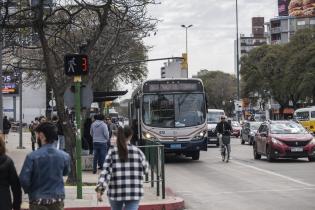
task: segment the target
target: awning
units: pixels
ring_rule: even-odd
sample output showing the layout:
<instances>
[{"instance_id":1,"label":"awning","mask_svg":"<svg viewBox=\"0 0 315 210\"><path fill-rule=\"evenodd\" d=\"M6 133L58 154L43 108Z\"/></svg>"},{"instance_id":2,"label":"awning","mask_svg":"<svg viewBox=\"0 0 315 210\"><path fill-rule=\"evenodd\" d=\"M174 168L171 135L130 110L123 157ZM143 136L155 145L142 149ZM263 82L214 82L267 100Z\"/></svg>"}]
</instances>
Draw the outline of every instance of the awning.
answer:
<instances>
[{"instance_id":1,"label":"awning","mask_svg":"<svg viewBox=\"0 0 315 210\"><path fill-rule=\"evenodd\" d=\"M283 114L293 114L294 113L294 109L292 108L286 108L283 110Z\"/></svg>"},{"instance_id":2,"label":"awning","mask_svg":"<svg viewBox=\"0 0 315 210\"><path fill-rule=\"evenodd\" d=\"M99 102L112 101L116 99L120 96L122 96L129 92L127 90L125 91L115 91L99 92L94 92L93 95L93 102Z\"/></svg>"}]
</instances>

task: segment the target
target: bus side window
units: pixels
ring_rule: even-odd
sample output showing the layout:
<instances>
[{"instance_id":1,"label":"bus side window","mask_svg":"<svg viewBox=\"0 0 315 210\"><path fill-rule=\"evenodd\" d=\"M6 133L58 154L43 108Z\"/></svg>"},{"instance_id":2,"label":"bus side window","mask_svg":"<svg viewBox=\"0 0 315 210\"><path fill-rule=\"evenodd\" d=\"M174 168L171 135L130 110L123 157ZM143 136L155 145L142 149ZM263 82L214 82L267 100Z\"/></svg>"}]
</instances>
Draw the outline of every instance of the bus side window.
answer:
<instances>
[{"instance_id":1,"label":"bus side window","mask_svg":"<svg viewBox=\"0 0 315 210\"><path fill-rule=\"evenodd\" d=\"M315 111L311 111L311 118L315 118Z\"/></svg>"}]
</instances>

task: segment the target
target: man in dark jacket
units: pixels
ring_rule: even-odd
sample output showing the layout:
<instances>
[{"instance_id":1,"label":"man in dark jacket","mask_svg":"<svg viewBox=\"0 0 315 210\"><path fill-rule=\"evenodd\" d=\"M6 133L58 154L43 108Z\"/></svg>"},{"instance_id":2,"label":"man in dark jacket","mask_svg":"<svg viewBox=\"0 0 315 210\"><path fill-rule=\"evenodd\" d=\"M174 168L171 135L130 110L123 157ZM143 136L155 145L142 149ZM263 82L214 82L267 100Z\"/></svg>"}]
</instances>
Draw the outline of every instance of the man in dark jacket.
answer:
<instances>
[{"instance_id":1,"label":"man in dark jacket","mask_svg":"<svg viewBox=\"0 0 315 210\"><path fill-rule=\"evenodd\" d=\"M20 210L21 203L22 199L22 192L20 184L16 170L13 162L12 159L5 155L5 144L4 140L0 137L0 209L3 210ZM13 198L13 203L12 200L11 196L10 187L12 192Z\"/></svg>"},{"instance_id":2,"label":"man in dark jacket","mask_svg":"<svg viewBox=\"0 0 315 210\"><path fill-rule=\"evenodd\" d=\"M7 144L7 135L8 135L11 128L11 124L9 120L8 121L7 116L4 116L3 121L3 129L4 139L6 142Z\"/></svg>"},{"instance_id":3,"label":"man in dark jacket","mask_svg":"<svg viewBox=\"0 0 315 210\"><path fill-rule=\"evenodd\" d=\"M58 150L52 145L57 135L57 129L55 125L49 122L44 122L36 127L35 131L42 146L37 150L27 155L25 162L24 162L20 176L20 181L25 193L28 193L30 205L30 210L39 210L43 209L50 210L63 210L65 195L63 176L67 176L70 171L70 158L68 154L61 150Z\"/></svg>"},{"instance_id":4,"label":"man in dark jacket","mask_svg":"<svg viewBox=\"0 0 315 210\"><path fill-rule=\"evenodd\" d=\"M218 135L219 140L221 147L222 148L223 143L227 144L229 150L231 153L230 140L230 136L232 131L232 127L231 124L226 121L226 116L221 116L221 122L218 123L216 127L216 132ZM227 141L226 142L222 142L223 139Z\"/></svg>"}]
</instances>

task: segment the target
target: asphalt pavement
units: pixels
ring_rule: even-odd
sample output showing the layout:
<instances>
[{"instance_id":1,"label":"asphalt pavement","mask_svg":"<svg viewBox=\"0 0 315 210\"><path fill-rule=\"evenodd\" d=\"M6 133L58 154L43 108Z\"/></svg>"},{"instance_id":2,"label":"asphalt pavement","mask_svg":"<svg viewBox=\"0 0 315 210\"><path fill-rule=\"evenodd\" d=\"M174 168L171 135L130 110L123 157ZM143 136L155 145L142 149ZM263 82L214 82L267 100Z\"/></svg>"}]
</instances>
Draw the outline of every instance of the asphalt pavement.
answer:
<instances>
[{"instance_id":1,"label":"asphalt pavement","mask_svg":"<svg viewBox=\"0 0 315 210\"><path fill-rule=\"evenodd\" d=\"M315 162L310 162L306 159L291 160L287 159L280 160L270 163L263 156L261 160L254 160L252 152L252 146L240 144L240 139L232 139L232 160L228 163L222 162L218 148L210 147L207 152L202 152L199 161L193 161L189 158L169 155L166 158L166 178L167 184L176 194L185 199L186 210L274 210L315 210Z\"/></svg>"}]
</instances>

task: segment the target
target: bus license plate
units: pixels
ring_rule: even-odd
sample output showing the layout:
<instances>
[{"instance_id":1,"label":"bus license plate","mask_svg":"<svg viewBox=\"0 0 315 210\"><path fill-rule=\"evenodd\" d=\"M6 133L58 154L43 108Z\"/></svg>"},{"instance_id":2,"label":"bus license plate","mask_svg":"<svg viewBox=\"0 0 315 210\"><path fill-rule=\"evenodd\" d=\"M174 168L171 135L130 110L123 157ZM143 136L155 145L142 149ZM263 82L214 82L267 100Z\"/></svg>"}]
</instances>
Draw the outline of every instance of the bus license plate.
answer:
<instances>
[{"instance_id":1,"label":"bus license plate","mask_svg":"<svg viewBox=\"0 0 315 210\"><path fill-rule=\"evenodd\" d=\"M303 152L303 147L292 147L291 150L291 152Z\"/></svg>"},{"instance_id":2,"label":"bus license plate","mask_svg":"<svg viewBox=\"0 0 315 210\"><path fill-rule=\"evenodd\" d=\"M181 149L181 144L171 144L170 147L172 149Z\"/></svg>"}]
</instances>

